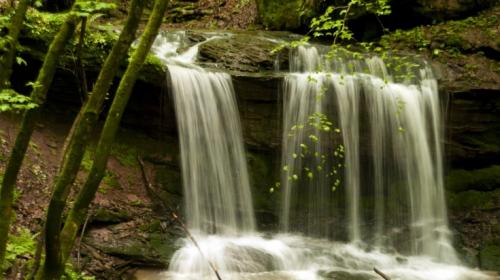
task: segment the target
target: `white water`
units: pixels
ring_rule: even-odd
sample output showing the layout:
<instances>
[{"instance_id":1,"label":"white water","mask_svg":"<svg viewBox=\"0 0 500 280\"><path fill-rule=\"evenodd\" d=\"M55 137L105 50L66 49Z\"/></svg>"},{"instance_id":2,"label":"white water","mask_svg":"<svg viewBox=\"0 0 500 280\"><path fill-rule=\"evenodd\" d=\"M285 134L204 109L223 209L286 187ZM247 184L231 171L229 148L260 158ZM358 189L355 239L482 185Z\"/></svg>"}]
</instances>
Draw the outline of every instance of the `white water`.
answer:
<instances>
[{"instance_id":1,"label":"white water","mask_svg":"<svg viewBox=\"0 0 500 280\"><path fill-rule=\"evenodd\" d=\"M388 254L376 250L370 251L352 244L341 243L292 235L280 235L267 238L256 235L235 237L211 236L199 236L197 240L206 258L201 257L198 249L187 239L181 248L183 259L177 259L178 265L177 269L161 273L161 279L180 279L184 280L217 279L214 273L208 265L207 259L216 264L222 279L301 280L337 279L357 279L376 280L382 278L373 272L374 266L395 280L471 280L492 279L482 273L459 266L434 262L429 257L421 256L413 256L409 257L396 254Z\"/></svg>"},{"instance_id":2,"label":"white water","mask_svg":"<svg viewBox=\"0 0 500 280\"><path fill-rule=\"evenodd\" d=\"M160 273L156 279L217 279L209 263L214 265L223 279L303 280L326 279L381 279L373 271L374 266L394 279L415 280L455 280L490 279L483 274L452 263L457 261L449 244L444 203L436 206L435 201L443 202L439 116L435 81L426 74L420 85L385 84L381 78L371 75L354 76L326 73L292 73L286 77L285 93L283 161L288 164L288 173L312 163L289 155L312 134L320 140L309 147L320 154L329 152L329 146L340 139L345 145L345 167L337 171L344 172L345 184L333 193L331 189L332 178L318 176L310 183L299 179L307 191L297 192L291 189L300 187L295 183L283 183L285 196L282 226L294 234L265 236L254 231L255 226L238 114L230 77L224 74L208 72L193 65L197 51L196 45L183 54L177 54L175 50L181 46L182 35L159 38L154 50L168 65L178 121L182 159L182 168L186 200L186 216L189 228L197 241L198 247L188 238L179 240L179 250L173 255L169 271ZM363 184L358 178L364 174L360 157L360 127L363 123L359 116L362 97L371 109L367 124L372 132L371 142L372 152L381 160L372 162L374 205L370 210L379 221L368 230L364 229L360 194ZM337 115L343 116L337 125L343 129L333 136L317 130L298 132L289 137L288 133L293 123L306 122L309 115L316 112L327 114L340 104L342 108ZM319 66L321 61L316 49L302 49L310 59L294 55L293 70L299 72L309 71ZM409 219L406 239L411 248L405 256L395 251L397 247L390 238L391 232L404 231L400 218ZM345 201L341 203L348 218L344 225L327 222L340 211L331 206L331 201L338 201L336 194L346 189ZM411 205L409 216L396 217L386 202L403 194L408 196L397 205ZM316 237L328 237L343 228L349 228L347 235L351 243L336 242ZM404 187L392 193L390 178L386 173L392 174ZM367 65L383 76L385 68L376 59ZM339 163L313 159L312 164L322 164L327 168L333 168ZM315 98L324 88L324 84L330 88L326 93L336 92L340 94ZM369 235L379 246L368 248L364 243ZM304 217L305 225L293 225L293 217ZM292 207L294 198L303 206L301 214ZM405 105L402 111L397 108L403 101ZM317 82L310 83L311 74ZM405 133L398 132L400 127L405 128Z\"/></svg>"},{"instance_id":3,"label":"white water","mask_svg":"<svg viewBox=\"0 0 500 280\"><path fill-rule=\"evenodd\" d=\"M166 62L170 76L170 82L177 118L181 156L186 218L189 230L201 234L215 234L236 235L242 232L252 232L255 227L255 221L239 117L233 88L230 76L226 74L209 72L193 65L198 45L189 48L185 53L178 55L176 51L182 44L183 33L174 33L158 39L154 46L154 52Z\"/></svg>"},{"instance_id":4,"label":"white water","mask_svg":"<svg viewBox=\"0 0 500 280\"><path fill-rule=\"evenodd\" d=\"M342 202L347 219L333 224L328 229L316 230L317 225L327 221L324 215L308 215L309 225L304 232L301 226L291 227L290 222L297 213L303 212L314 213L318 212L317 206L324 195L317 189L330 191L332 182L312 180L290 180L285 177L288 173L300 174L305 165L300 158L291 158L289 154L300 153L300 144L306 141L304 134L297 137L283 137L284 165L289 166L289 172L283 176L284 200L283 218L285 222L285 231L299 231L329 238L335 227L347 228L348 240L355 243L377 244L381 250L402 250L410 254L432 257L437 261L456 263L457 259L450 242L443 183L441 140L442 132L437 84L430 70L424 69L418 75L419 84L404 84L391 82L384 64L376 58L368 60L366 64L369 73L349 73L315 72L320 67L327 70L339 67L321 64L321 57L316 48L300 47L292 60L292 71L302 71L287 76L285 80L285 129L305 121L312 113L320 112L335 120L340 128L342 138L337 140L345 149L344 181L338 195ZM364 162L360 150L364 146L372 162ZM300 192L309 194L308 210L299 202L305 198ZM324 154L324 143L314 146L319 155ZM369 132L361 135L361 125ZM320 176L326 173L316 172Z\"/></svg>"}]
</instances>

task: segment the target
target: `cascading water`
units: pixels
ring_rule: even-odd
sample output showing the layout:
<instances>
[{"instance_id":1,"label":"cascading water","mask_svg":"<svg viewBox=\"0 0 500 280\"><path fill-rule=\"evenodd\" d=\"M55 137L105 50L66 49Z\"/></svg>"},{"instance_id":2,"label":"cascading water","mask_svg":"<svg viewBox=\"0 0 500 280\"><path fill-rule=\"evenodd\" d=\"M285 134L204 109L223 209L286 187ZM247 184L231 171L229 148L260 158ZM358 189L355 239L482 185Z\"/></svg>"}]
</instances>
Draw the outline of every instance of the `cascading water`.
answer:
<instances>
[{"instance_id":1,"label":"cascading water","mask_svg":"<svg viewBox=\"0 0 500 280\"><path fill-rule=\"evenodd\" d=\"M291 70L300 72L288 75L285 80L285 134L283 138L284 164L287 168L283 175L284 201L283 217L286 231L290 230L290 220L301 212L309 213L306 233L313 233L322 237L330 237L333 230L331 226L347 228L348 240L352 242L364 242L378 245L381 249L407 247L406 251L414 255L424 255L433 257L438 261L456 263L457 259L450 242L443 186L441 140L441 125L437 87L436 82L429 69L421 70L418 84L410 85L393 83L381 59L371 58L364 63L358 62L336 61L326 65L321 61L326 61L314 47L302 47L298 48L292 59ZM305 130L299 134L288 135L293 127L304 122L317 113L336 119L341 129L341 142L345 151L344 184L344 212L348 221L324 228L326 219L330 216L329 207L335 199L324 192L331 191L332 180L318 180L314 178L335 178L327 166L332 166L331 158L321 159L325 152L325 140L315 136L316 144L307 146L320 162L315 164L323 169L311 171L313 168L304 163L303 146L313 134L317 135L321 129ZM372 158L369 164L364 163L360 152L363 145L368 146L367 153ZM294 201L305 196L296 194L306 192L309 201L301 205ZM335 65L352 63L350 74ZM402 230L408 244L396 244ZM305 171L311 174L308 179L298 180ZM368 133L361 134L360 126L366 126ZM359 69L364 67L369 73L363 74ZM322 208L325 212L318 215Z\"/></svg>"},{"instance_id":2,"label":"cascading water","mask_svg":"<svg viewBox=\"0 0 500 280\"><path fill-rule=\"evenodd\" d=\"M286 234L265 236L256 232L238 111L230 77L225 74L208 72L194 65L197 44L180 55L176 51L182 44L183 32L160 35L153 48L156 55L164 60L168 68L179 131L187 224L198 244L186 239L180 241L181 247L172 258L169 270L160 274L159 279L217 279L209 263L215 266L224 280L231 279L380 279L372 271L375 266L395 279L424 280L488 279L483 275L452 264L444 264L437 261L455 262L455 257L449 244L444 203L442 191L439 105L437 101L435 82L426 72L420 84L411 86L389 83L373 75L342 75L342 70L323 65L328 73L309 73L322 65L322 58L316 48L301 48L302 55L292 56L292 72L285 77L284 112L283 168L287 175L283 177L284 205L282 221ZM359 179L365 175L363 168L370 165L373 181L373 230L367 231L361 196L365 183ZM398 230L404 231L401 220L411 218L407 225L412 245L409 256L388 252L389 248L398 248L389 234ZM369 143L375 158L369 164L361 161L361 131L368 127L371 135ZM351 243L332 242L330 238L343 227L350 228L346 234ZM373 73L384 74L385 68L379 61L373 60L366 65ZM373 238L379 246L366 251L367 233L373 231ZM359 113L363 103L371 109L366 124ZM348 218L346 224L337 224L331 219L344 213ZM394 214L403 205L410 205L408 216ZM305 226L294 224L293 216L304 218ZM328 121L331 113L341 121L337 124ZM345 197L337 197L342 187L347 191ZM332 201L344 205L343 209L332 206ZM327 171L329 176L319 176L318 170ZM291 231L307 235L291 235Z\"/></svg>"},{"instance_id":3,"label":"cascading water","mask_svg":"<svg viewBox=\"0 0 500 280\"><path fill-rule=\"evenodd\" d=\"M170 76L170 82L176 111L180 142L182 170L187 223L190 230L204 234L237 234L243 232L253 231L255 227L255 221L239 117L233 88L230 76L226 74L208 72L192 64L194 57L197 53L197 45L190 48L184 56L177 56L176 51L180 45L182 33L173 33L162 44L161 40L156 42L154 48L158 54L162 54L166 62Z\"/></svg>"}]
</instances>

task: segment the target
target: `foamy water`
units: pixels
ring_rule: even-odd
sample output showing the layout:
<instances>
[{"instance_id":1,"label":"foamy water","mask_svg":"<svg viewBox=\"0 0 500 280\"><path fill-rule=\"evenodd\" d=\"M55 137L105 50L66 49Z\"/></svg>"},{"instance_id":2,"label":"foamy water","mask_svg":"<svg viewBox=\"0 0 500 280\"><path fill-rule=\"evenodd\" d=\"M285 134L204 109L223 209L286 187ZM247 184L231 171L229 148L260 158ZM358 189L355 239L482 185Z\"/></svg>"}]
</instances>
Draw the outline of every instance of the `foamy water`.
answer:
<instances>
[{"instance_id":1,"label":"foamy water","mask_svg":"<svg viewBox=\"0 0 500 280\"><path fill-rule=\"evenodd\" d=\"M245 279L282 280L350 279L383 279L372 270L377 268L393 280L467 280L496 279L481 272L460 266L440 263L433 261L430 257L414 256L405 256L382 252L376 249L367 250L355 245L293 235L279 235L268 238L256 235L238 237L210 236L195 236L199 245L199 249L189 240L181 240L181 249L176 252L169 270L158 274L158 279L192 280L197 279L218 279L209 265L209 261L216 267L222 279L241 280Z\"/></svg>"}]
</instances>

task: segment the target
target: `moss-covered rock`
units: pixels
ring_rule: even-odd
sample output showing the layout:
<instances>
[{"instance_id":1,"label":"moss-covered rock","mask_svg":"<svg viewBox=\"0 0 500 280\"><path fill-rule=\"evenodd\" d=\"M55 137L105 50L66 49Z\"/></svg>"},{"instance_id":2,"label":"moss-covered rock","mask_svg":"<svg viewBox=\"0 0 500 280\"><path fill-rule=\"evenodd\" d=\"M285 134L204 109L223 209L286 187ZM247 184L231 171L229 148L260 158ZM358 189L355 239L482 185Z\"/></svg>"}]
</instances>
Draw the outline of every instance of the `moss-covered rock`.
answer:
<instances>
[{"instance_id":1,"label":"moss-covered rock","mask_svg":"<svg viewBox=\"0 0 500 280\"><path fill-rule=\"evenodd\" d=\"M459 192L469 190L487 191L491 191L495 189L500 189L500 166L493 166L484 169L472 170L470 171L461 169L457 170L453 170L448 174L446 188L450 191L455 192Z\"/></svg>"},{"instance_id":2,"label":"moss-covered rock","mask_svg":"<svg viewBox=\"0 0 500 280\"><path fill-rule=\"evenodd\" d=\"M441 21L444 20L457 18L477 12L481 10L489 7L496 4L498 2L494 0L425 0L415 0L415 11L421 16L435 20Z\"/></svg>"},{"instance_id":3,"label":"moss-covered rock","mask_svg":"<svg viewBox=\"0 0 500 280\"><path fill-rule=\"evenodd\" d=\"M20 51L22 56L27 60L43 61L46 52L53 38L64 20L66 13L55 13L41 12L35 9L29 9L26 17L25 26L19 40L21 45ZM82 53L82 58L84 69L94 75L99 72L103 63L114 44L117 41L120 31L116 24L110 18L109 22L90 22L85 36L84 47ZM146 59L139 77L140 80L149 82L153 84L160 84L165 78L166 72L161 62L151 55ZM64 69L74 69L76 60L75 54L78 43L78 36L75 36L66 47L65 54L59 59L59 68ZM121 69L117 74L117 77L123 74L126 68L126 61L123 61Z\"/></svg>"},{"instance_id":4,"label":"moss-covered rock","mask_svg":"<svg viewBox=\"0 0 500 280\"><path fill-rule=\"evenodd\" d=\"M448 201L449 207L453 210L458 210L462 211L475 209L484 210L495 210L499 208L500 202L500 189L489 192L483 192L474 190L470 190L457 193L448 193Z\"/></svg>"},{"instance_id":5,"label":"moss-covered rock","mask_svg":"<svg viewBox=\"0 0 500 280\"><path fill-rule=\"evenodd\" d=\"M291 0L256 0L260 19L263 25L268 28L274 30L295 30L300 28L307 23L314 13L314 6L313 1Z\"/></svg>"},{"instance_id":6,"label":"moss-covered rock","mask_svg":"<svg viewBox=\"0 0 500 280\"><path fill-rule=\"evenodd\" d=\"M139 226L134 222L119 224L110 227L95 229L91 229L84 239L84 243L98 249L106 254L129 261L133 264L151 267L166 268L169 264L171 256L177 249L176 241L181 235L179 232L168 229L164 223L154 219L148 222Z\"/></svg>"},{"instance_id":7,"label":"moss-covered rock","mask_svg":"<svg viewBox=\"0 0 500 280\"><path fill-rule=\"evenodd\" d=\"M500 271L500 238L497 238L497 239L490 242L484 245L479 254L480 261L481 267L482 268L487 270Z\"/></svg>"},{"instance_id":8,"label":"moss-covered rock","mask_svg":"<svg viewBox=\"0 0 500 280\"><path fill-rule=\"evenodd\" d=\"M99 208L95 210L91 218L91 223L96 223L115 224L127 221L131 219L130 215L124 210L122 209L113 209Z\"/></svg>"},{"instance_id":9,"label":"moss-covered rock","mask_svg":"<svg viewBox=\"0 0 500 280\"><path fill-rule=\"evenodd\" d=\"M440 82L440 87L448 93L463 92L469 92L473 90L500 90L500 84L496 81L500 80L500 62L497 60L500 48L500 33L498 29L500 10L500 5L479 15L462 20L445 22L441 24L419 27L405 31L398 30L387 35L381 39L380 44L389 50L415 52L432 61L437 71Z\"/></svg>"}]
</instances>

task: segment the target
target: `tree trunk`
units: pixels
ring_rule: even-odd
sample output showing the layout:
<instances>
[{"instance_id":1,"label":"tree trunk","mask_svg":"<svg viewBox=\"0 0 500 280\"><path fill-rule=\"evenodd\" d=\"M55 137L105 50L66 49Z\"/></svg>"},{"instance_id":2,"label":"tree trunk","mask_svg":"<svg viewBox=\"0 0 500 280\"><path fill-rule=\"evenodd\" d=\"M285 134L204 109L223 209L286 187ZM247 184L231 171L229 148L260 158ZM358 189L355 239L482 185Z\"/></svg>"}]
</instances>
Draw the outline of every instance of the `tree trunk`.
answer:
<instances>
[{"instance_id":1,"label":"tree trunk","mask_svg":"<svg viewBox=\"0 0 500 280\"><path fill-rule=\"evenodd\" d=\"M23 26L24 19L30 2L32 0L21 0L18 5L16 9L15 13L11 20L7 37L7 50L5 54L1 57L0 62L0 69L2 69L0 72L0 89L6 88L9 86L9 82L12 71L12 67L15 59L16 53L16 46L18 39L20 33Z\"/></svg>"},{"instance_id":2,"label":"tree trunk","mask_svg":"<svg viewBox=\"0 0 500 280\"><path fill-rule=\"evenodd\" d=\"M16 180L34 128L34 126L41 108L45 101L48 90L52 82L60 56L63 54L65 46L73 35L79 19L74 14L69 14L66 19L60 30L54 39L50 46L33 88L31 95L32 102L38 105L36 108L25 111L19 131L16 137L15 143L6 167L0 193L0 233L0 268L4 261L12 211L12 205Z\"/></svg>"},{"instance_id":3,"label":"tree trunk","mask_svg":"<svg viewBox=\"0 0 500 280\"><path fill-rule=\"evenodd\" d=\"M94 198L99 185L105 173L107 162L116 133L119 127L122 116L131 94L134 85L142 65L158 33L167 5L168 0L157 0L147 26L139 44L132 57L129 65L121 81L109 112L97 146L90 172L84 185L78 195L73 207L70 211L61 234L61 248L64 259L68 258L70 253L78 231L85 219L90 204Z\"/></svg>"},{"instance_id":4,"label":"tree trunk","mask_svg":"<svg viewBox=\"0 0 500 280\"><path fill-rule=\"evenodd\" d=\"M61 227L63 213L70 188L76 177L91 135L95 127L103 104L106 96L120 65L126 57L131 44L135 38L135 34L138 28L144 7L147 1L133 0L129 9L129 15L127 19L123 30L120 35L111 52L108 56L101 71L91 94L88 100L81 110L73 125L67 140L60 170L58 175L55 180L53 188L53 193L49 205L46 218L45 237L45 248L46 256L43 269L39 276L42 279L58 279L62 272L60 251L59 244L60 244L59 235Z\"/></svg>"}]
</instances>

